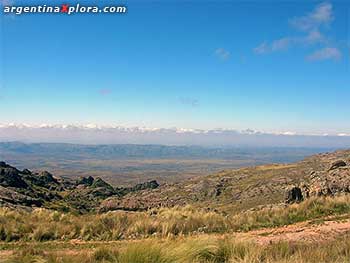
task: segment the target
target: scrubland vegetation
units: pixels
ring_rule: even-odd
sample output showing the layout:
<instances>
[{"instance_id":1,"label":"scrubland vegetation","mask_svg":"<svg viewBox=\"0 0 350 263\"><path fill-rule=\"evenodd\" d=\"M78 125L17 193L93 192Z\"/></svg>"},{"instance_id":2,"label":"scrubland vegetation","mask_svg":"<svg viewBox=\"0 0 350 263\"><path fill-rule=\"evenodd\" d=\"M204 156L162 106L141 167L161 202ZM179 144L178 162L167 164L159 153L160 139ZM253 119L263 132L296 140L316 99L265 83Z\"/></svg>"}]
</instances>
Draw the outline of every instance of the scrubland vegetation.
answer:
<instances>
[{"instance_id":1,"label":"scrubland vegetation","mask_svg":"<svg viewBox=\"0 0 350 263\"><path fill-rule=\"evenodd\" d=\"M328 216L350 213L350 196L340 196L335 198L312 198L299 204L269 208L263 208L234 215L225 215L210 211L198 210L190 206L169 208L163 208L146 212L129 212L119 211L97 214L77 215L42 209L38 209L28 212L4 208L0 209L0 240L5 242L22 241L49 241L56 240L65 241L75 239L87 241L110 241L151 237L168 237L190 235L205 233L216 233L220 234L241 231L246 231L259 228L281 226L312 219L321 219Z\"/></svg>"},{"instance_id":2,"label":"scrubland vegetation","mask_svg":"<svg viewBox=\"0 0 350 263\"><path fill-rule=\"evenodd\" d=\"M225 215L210 211L198 210L190 206L158 209L145 212L125 212L121 211L98 214L77 215L42 209L37 209L30 212L0 208L0 234L1 244L0 256L7 251L11 251L4 262L121 262L135 263L142 262L294 262L350 262L350 237L324 242L319 245L315 243L305 245L301 242L286 243L281 242L265 245L259 245L250 240L241 240L233 233L266 227L275 227L313 219L323 220L326 216L333 216L342 215L346 217L350 212L350 196L340 196L333 198L312 198L304 202L285 207L263 208L234 215Z\"/></svg>"},{"instance_id":3,"label":"scrubland vegetation","mask_svg":"<svg viewBox=\"0 0 350 263\"><path fill-rule=\"evenodd\" d=\"M251 242L241 241L226 237L210 236L204 235L197 237L186 237L174 239L168 239L162 240L158 239L138 241L126 241L119 245L115 245L106 243L102 244L98 244L89 248L82 248L76 251L68 248L64 251L53 248L49 249L38 246L29 246L16 250L13 256L9 257L6 263L23 262L45 262L49 263L68 262L86 263L99 262L137 263L204 262L226 262L255 263L264 262L268 263L287 262L309 263L332 262L350 262L350 241L349 237L336 240L320 244L306 244L302 243L290 244L282 242L261 246Z\"/></svg>"}]
</instances>

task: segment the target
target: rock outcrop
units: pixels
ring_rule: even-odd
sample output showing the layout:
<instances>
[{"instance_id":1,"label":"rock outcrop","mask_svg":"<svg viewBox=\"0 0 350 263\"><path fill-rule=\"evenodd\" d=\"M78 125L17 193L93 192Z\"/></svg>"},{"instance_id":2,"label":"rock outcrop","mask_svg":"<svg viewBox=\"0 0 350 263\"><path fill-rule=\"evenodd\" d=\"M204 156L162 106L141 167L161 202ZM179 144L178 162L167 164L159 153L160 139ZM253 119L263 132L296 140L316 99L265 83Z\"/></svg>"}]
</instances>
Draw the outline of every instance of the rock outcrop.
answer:
<instances>
[{"instance_id":1,"label":"rock outcrop","mask_svg":"<svg viewBox=\"0 0 350 263\"><path fill-rule=\"evenodd\" d=\"M73 210L82 213L92 211L99 207L100 203L107 198L115 196L119 198L129 193L149 189L156 189L159 185L156 181L152 181L139 184L132 187L127 187L115 188L101 178L84 177L75 182L60 178L54 177L51 173L44 171L34 173L27 169L21 171L9 165L4 162L0 162L0 206L21 207L46 207L66 211Z\"/></svg>"},{"instance_id":2,"label":"rock outcrop","mask_svg":"<svg viewBox=\"0 0 350 263\"><path fill-rule=\"evenodd\" d=\"M139 191L147 189L154 189L158 187L159 185L157 181L155 180L154 180L147 182L138 184L135 186L130 188L130 192Z\"/></svg>"},{"instance_id":3,"label":"rock outcrop","mask_svg":"<svg viewBox=\"0 0 350 263\"><path fill-rule=\"evenodd\" d=\"M321 169L317 171L313 171L310 173L308 182L304 182L297 186L291 187L286 191L286 203L298 202L306 198L314 196L333 196L346 193L350 193L350 168L345 161L341 160L336 160L330 164L328 169Z\"/></svg>"},{"instance_id":4,"label":"rock outcrop","mask_svg":"<svg viewBox=\"0 0 350 263\"><path fill-rule=\"evenodd\" d=\"M83 177L78 180L77 181L77 185L84 184L82 185L87 185L91 186L93 184L94 180L95 179L91 176L87 177Z\"/></svg>"},{"instance_id":5,"label":"rock outcrop","mask_svg":"<svg viewBox=\"0 0 350 263\"><path fill-rule=\"evenodd\" d=\"M338 160L338 161L333 162L330 167L329 170L330 171L336 169L340 167L344 167L347 166L346 162L342 160Z\"/></svg>"},{"instance_id":6,"label":"rock outcrop","mask_svg":"<svg viewBox=\"0 0 350 263\"><path fill-rule=\"evenodd\" d=\"M20 171L15 168L10 166L3 162L1 162L0 165L0 185L6 187L25 188L29 187L28 186L27 183L23 180L19 174L20 174Z\"/></svg>"}]
</instances>

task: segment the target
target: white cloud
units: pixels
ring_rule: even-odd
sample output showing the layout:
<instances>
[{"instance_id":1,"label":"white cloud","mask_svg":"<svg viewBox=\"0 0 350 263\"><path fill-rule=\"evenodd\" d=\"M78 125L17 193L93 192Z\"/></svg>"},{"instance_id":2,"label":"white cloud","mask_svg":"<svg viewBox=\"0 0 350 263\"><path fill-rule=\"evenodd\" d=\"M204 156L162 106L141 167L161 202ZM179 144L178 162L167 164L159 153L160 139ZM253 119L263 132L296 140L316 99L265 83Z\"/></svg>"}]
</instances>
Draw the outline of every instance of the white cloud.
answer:
<instances>
[{"instance_id":1,"label":"white cloud","mask_svg":"<svg viewBox=\"0 0 350 263\"><path fill-rule=\"evenodd\" d=\"M323 42L325 41L325 37L317 30L313 30L308 33L308 35L301 39L302 43L310 44L314 44L318 43Z\"/></svg>"},{"instance_id":2,"label":"white cloud","mask_svg":"<svg viewBox=\"0 0 350 263\"><path fill-rule=\"evenodd\" d=\"M83 130L92 130L92 131L96 130L111 131L111 130L132 133L156 132L165 133L171 132L178 133L212 134L229 134L254 135L274 135L297 136L350 136L350 133L334 133L330 134L326 133L298 133L294 131L266 131L251 129L240 130L228 128L204 129L179 128L175 127L169 128L162 128L150 127L138 126L130 127L111 124L109 125L105 125L93 123L81 124L51 124L45 123L39 124L17 123L0 123L0 129L8 129L12 130L19 129L42 130L42 129L51 130Z\"/></svg>"},{"instance_id":3,"label":"white cloud","mask_svg":"<svg viewBox=\"0 0 350 263\"><path fill-rule=\"evenodd\" d=\"M314 11L314 12L310 14L310 18L315 21L321 23L329 23L333 18L332 10L333 8L331 4L329 3L321 3Z\"/></svg>"},{"instance_id":4,"label":"white cloud","mask_svg":"<svg viewBox=\"0 0 350 263\"><path fill-rule=\"evenodd\" d=\"M334 19L333 12L333 8L332 4L328 3L323 3L319 5L313 10L313 11L305 16L300 17L296 17L294 18L289 21L292 26L299 30L305 31L309 32L310 31L318 30L319 27L323 25L329 25L330 22Z\"/></svg>"},{"instance_id":5,"label":"white cloud","mask_svg":"<svg viewBox=\"0 0 350 263\"><path fill-rule=\"evenodd\" d=\"M283 37L272 41L270 43L265 41L252 50L257 54L265 54L273 52L286 50L291 47L310 45L320 44L325 45L328 43L327 38L322 31L325 27L329 27L334 18L333 12L333 8L332 4L328 3L323 3L317 6L316 6L314 10L304 16L294 18L289 20L289 24L298 31L301 31L302 33L296 31L296 35ZM341 55L339 56L340 52L338 49L338 54L334 53L330 55L333 58L339 59ZM321 60L319 59L312 59L313 57L310 58L313 60ZM319 53L316 57L321 56ZM333 53L335 51L329 50Z\"/></svg>"},{"instance_id":6,"label":"white cloud","mask_svg":"<svg viewBox=\"0 0 350 263\"><path fill-rule=\"evenodd\" d=\"M256 54L265 54L269 52L270 52L270 48L268 44L266 43L268 42L264 42L262 43L258 46L253 49Z\"/></svg>"},{"instance_id":7,"label":"white cloud","mask_svg":"<svg viewBox=\"0 0 350 263\"><path fill-rule=\"evenodd\" d=\"M291 136L295 136L298 134L295 132L288 131L280 133L280 135Z\"/></svg>"},{"instance_id":8,"label":"white cloud","mask_svg":"<svg viewBox=\"0 0 350 263\"><path fill-rule=\"evenodd\" d=\"M291 44L294 41L290 38L287 37L283 38L273 41L271 45L271 50L274 51L283 50L288 49L288 48Z\"/></svg>"},{"instance_id":9,"label":"white cloud","mask_svg":"<svg viewBox=\"0 0 350 263\"><path fill-rule=\"evenodd\" d=\"M335 133L325 136L324 133L316 134L302 134L291 131L277 132L271 132L252 130L250 129L241 131L233 129L215 129L205 130L199 129L165 128L129 127L114 125L85 124L42 124L32 125L16 123L0 124L0 141L48 142L58 142L92 144L123 144L127 143L146 144L190 145L210 145L241 146L266 146L270 147L277 146L288 146L341 147L350 146L350 137L348 131L342 131L342 133Z\"/></svg>"},{"instance_id":10,"label":"white cloud","mask_svg":"<svg viewBox=\"0 0 350 263\"><path fill-rule=\"evenodd\" d=\"M337 134L337 136L342 137L349 137L350 135L350 134L344 133L341 133Z\"/></svg>"},{"instance_id":11,"label":"white cloud","mask_svg":"<svg viewBox=\"0 0 350 263\"><path fill-rule=\"evenodd\" d=\"M293 44L294 40L294 39L288 37L284 37L273 41L271 44L269 44L265 41L255 48L252 50L257 54L261 54L259 55L265 54L276 51L281 51L286 50Z\"/></svg>"},{"instance_id":12,"label":"white cloud","mask_svg":"<svg viewBox=\"0 0 350 263\"><path fill-rule=\"evenodd\" d=\"M340 50L336 48L328 47L327 47L316 51L308 56L307 59L307 60L312 61L333 60L340 60L342 56L342 54Z\"/></svg>"},{"instance_id":13,"label":"white cloud","mask_svg":"<svg viewBox=\"0 0 350 263\"><path fill-rule=\"evenodd\" d=\"M214 53L219 59L224 60L228 60L230 58L231 54L229 51L223 48L220 48L216 49Z\"/></svg>"}]
</instances>

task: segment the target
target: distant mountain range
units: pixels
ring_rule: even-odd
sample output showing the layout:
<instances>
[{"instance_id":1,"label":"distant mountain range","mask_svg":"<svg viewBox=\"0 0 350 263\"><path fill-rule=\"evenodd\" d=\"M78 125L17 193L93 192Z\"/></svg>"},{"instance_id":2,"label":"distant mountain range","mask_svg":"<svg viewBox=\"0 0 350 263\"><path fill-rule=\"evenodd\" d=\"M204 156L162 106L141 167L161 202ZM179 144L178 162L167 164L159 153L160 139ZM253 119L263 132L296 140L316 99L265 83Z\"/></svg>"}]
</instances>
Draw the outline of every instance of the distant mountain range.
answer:
<instances>
[{"instance_id":1,"label":"distant mountain range","mask_svg":"<svg viewBox=\"0 0 350 263\"><path fill-rule=\"evenodd\" d=\"M54 157L74 160L78 158L95 159L127 159L131 158L158 159L166 158L185 159L216 159L239 160L244 160L248 159L255 160L262 162L292 162L303 158L308 155L331 150L331 148L308 148L274 147L232 147L220 148L193 146L176 146L154 145L127 144L93 145L70 144L62 143L33 143L11 142L0 142L0 157L6 158L6 155L20 155L41 156L46 158L50 157Z\"/></svg>"},{"instance_id":2,"label":"distant mountain range","mask_svg":"<svg viewBox=\"0 0 350 263\"><path fill-rule=\"evenodd\" d=\"M45 169L59 176L72 179L76 179L81 176L89 176L100 177L114 185L123 186L129 186L149 180L156 180L162 183L176 182L197 176L203 176L223 170L269 163L288 163L298 161L310 155L331 150L327 148L265 147L227 147L223 148L215 147L150 145L130 144L120 144L90 145L55 143L0 142L0 159L12 164L21 169L41 170Z\"/></svg>"}]
</instances>

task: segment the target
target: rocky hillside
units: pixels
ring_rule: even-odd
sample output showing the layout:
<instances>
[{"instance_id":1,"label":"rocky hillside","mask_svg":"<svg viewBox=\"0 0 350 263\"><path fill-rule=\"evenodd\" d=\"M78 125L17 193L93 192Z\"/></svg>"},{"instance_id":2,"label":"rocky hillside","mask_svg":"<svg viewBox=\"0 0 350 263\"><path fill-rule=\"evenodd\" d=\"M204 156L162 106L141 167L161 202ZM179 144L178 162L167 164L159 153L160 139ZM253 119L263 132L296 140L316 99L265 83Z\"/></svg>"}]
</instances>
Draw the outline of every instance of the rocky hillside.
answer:
<instances>
[{"instance_id":1,"label":"rocky hillside","mask_svg":"<svg viewBox=\"0 0 350 263\"><path fill-rule=\"evenodd\" d=\"M0 162L0 205L4 206L27 207L45 207L65 211L76 211L82 213L92 211L103 212L113 210L124 210L137 211L160 207L170 207L178 205L192 204L193 206L223 212L239 211L274 204L288 202L297 202L309 197L317 195L336 195L350 192L350 150L315 155L293 164L273 164L226 171L204 177L193 178L180 183L159 185L155 180L132 187L114 187L100 178L84 177L76 181L65 180L61 178L57 178L48 172L32 172L28 170L21 171L3 162Z\"/></svg>"},{"instance_id":2,"label":"rocky hillside","mask_svg":"<svg viewBox=\"0 0 350 263\"><path fill-rule=\"evenodd\" d=\"M196 178L181 183L164 185L155 189L129 193L122 197L110 197L101 203L100 210L105 211L119 209L137 210L163 206L169 207L177 205L191 204L200 207L224 212L251 209L257 206L288 202L297 202L314 195L334 195L350 192L350 150L315 155L293 164L273 164L220 172L206 177Z\"/></svg>"},{"instance_id":3,"label":"rocky hillside","mask_svg":"<svg viewBox=\"0 0 350 263\"><path fill-rule=\"evenodd\" d=\"M112 186L100 178L84 177L76 181L66 180L55 177L47 171L36 172L32 172L26 169L21 171L9 165L4 162L0 162L0 206L29 208L34 207L43 207L65 211L75 211L81 213L95 210L105 198L114 196L121 197L129 193L157 187L159 186L156 181L152 181L140 184L133 187L125 187L117 188Z\"/></svg>"}]
</instances>

